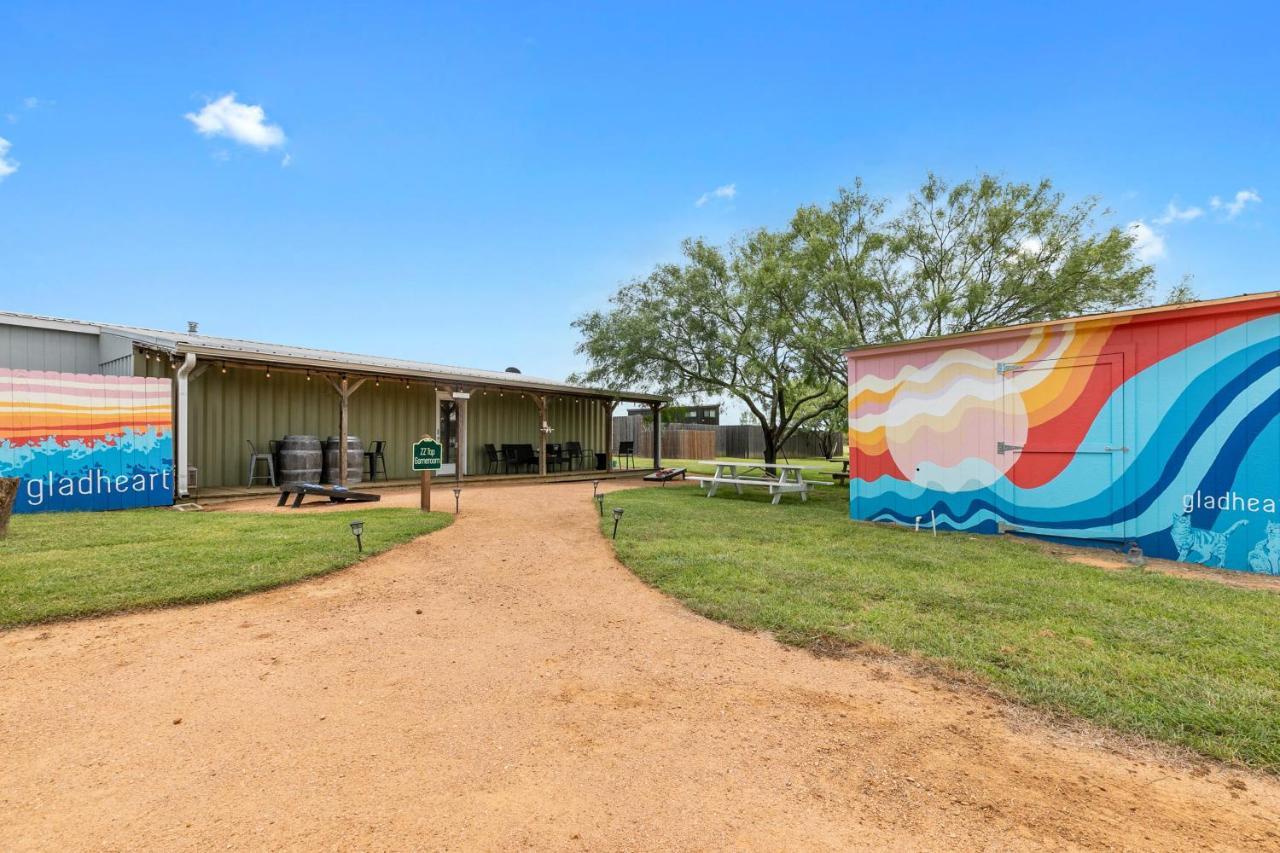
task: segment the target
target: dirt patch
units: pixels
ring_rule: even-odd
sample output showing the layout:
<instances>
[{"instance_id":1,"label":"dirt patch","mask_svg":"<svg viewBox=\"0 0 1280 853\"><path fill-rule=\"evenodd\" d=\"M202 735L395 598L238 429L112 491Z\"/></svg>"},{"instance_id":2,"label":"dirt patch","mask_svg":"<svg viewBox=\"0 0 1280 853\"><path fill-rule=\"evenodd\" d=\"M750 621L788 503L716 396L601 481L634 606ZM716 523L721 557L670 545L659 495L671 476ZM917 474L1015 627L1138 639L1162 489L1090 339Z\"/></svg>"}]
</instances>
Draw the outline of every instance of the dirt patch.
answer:
<instances>
[{"instance_id":1,"label":"dirt patch","mask_svg":"<svg viewBox=\"0 0 1280 853\"><path fill-rule=\"evenodd\" d=\"M1188 579L1206 581L1242 588L1263 590L1280 593L1280 576L1260 575L1247 572L1213 568L1168 560L1146 557L1139 570L1156 572ZM1122 555L1102 549L1067 545L1062 543L1033 540L1037 542L1049 553L1075 563L1110 570L1135 570Z\"/></svg>"},{"instance_id":2,"label":"dirt patch","mask_svg":"<svg viewBox=\"0 0 1280 853\"><path fill-rule=\"evenodd\" d=\"M7 849L235 848L360 849L853 849L1280 848L1280 783L1270 777L1175 761L1141 748L1125 752L1017 715L997 701L874 659L824 658L702 619L632 577L598 534L590 483L468 488L457 524L334 575L255 596L207 605L0 633L0 829ZM412 490L388 495L381 505L414 505Z\"/></svg>"}]
</instances>

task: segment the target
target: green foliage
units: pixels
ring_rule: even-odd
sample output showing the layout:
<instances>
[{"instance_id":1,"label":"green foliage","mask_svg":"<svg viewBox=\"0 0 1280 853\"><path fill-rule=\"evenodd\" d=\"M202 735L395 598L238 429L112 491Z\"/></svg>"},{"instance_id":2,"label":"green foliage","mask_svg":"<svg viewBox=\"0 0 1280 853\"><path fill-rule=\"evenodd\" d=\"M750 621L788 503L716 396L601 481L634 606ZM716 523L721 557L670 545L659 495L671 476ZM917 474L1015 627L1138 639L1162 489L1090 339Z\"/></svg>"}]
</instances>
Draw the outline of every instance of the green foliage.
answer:
<instances>
[{"instance_id":1,"label":"green foliage","mask_svg":"<svg viewBox=\"0 0 1280 853\"><path fill-rule=\"evenodd\" d=\"M650 275L621 288L606 311L589 313L575 321L590 368L575 380L590 384L650 388L675 395L728 394L740 399L765 433L767 459L796 430L813 427L844 408L844 348L1059 318L1129 306L1145 301L1152 287L1153 269L1136 261L1132 234L1116 226L1101 230L1095 226L1096 199L1069 205L1047 180L1035 185L1003 181L987 174L953 185L931 174L895 216L885 200L868 195L860 181L838 192L831 204L800 207L786 230L756 230L724 250L694 239L684 242L682 262L659 265Z\"/></svg>"},{"instance_id":2,"label":"green foliage","mask_svg":"<svg viewBox=\"0 0 1280 853\"><path fill-rule=\"evenodd\" d=\"M103 513L61 513L14 516L9 537L0 542L0 627L67 617L211 600L263 589L348 566L360 559L348 523L356 518L365 522L364 556L370 556L402 542L447 526L453 519L451 514L391 508L352 511L287 514L226 512L182 513L166 510L138 510Z\"/></svg>"},{"instance_id":3,"label":"green foliage","mask_svg":"<svg viewBox=\"0 0 1280 853\"><path fill-rule=\"evenodd\" d=\"M791 495L773 507L763 490L746 489L741 497L723 491L711 500L694 487L612 492L609 503L626 509L615 551L639 576L701 614L745 629L770 631L783 642L820 649L842 644L887 648L931 662L943 673L963 672L1010 699L1273 772L1280 771L1280 598L1274 593L1132 569L1109 570L1065 562L1030 540L959 533L914 533L909 528L849 521L847 490L821 486L804 505Z\"/></svg>"},{"instance_id":4,"label":"green foliage","mask_svg":"<svg viewBox=\"0 0 1280 853\"><path fill-rule=\"evenodd\" d=\"M1184 304L1198 301L1200 298L1193 287L1193 277L1190 275L1185 275L1178 284L1173 286L1169 291L1165 299L1165 304Z\"/></svg>"},{"instance_id":5,"label":"green foliage","mask_svg":"<svg viewBox=\"0 0 1280 853\"><path fill-rule=\"evenodd\" d=\"M610 311L585 314L573 323L583 336L578 350L589 358L591 369L574 380L585 384L658 388L673 395L702 396L728 393L742 401L765 431L766 458L772 462L775 451L790 435L843 398L844 379L830 373L829 354L798 330L795 321L810 300L805 277L799 274L790 235L760 229L725 251L694 239L683 243L684 263L659 265L650 275L621 289L611 300Z\"/></svg>"},{"instance_id":6,"label":"green foliage","mask_svg":"<svg viewBox=\"0 0 1280 853\"><path fill-rule=\"evenodd\" d=\"M931 174L896 216L887 217L887 201L869 196L858 181L852 190L842 189L831 205L802 207L791 222L817 299L803 322L815 335L827 328L830 347L899 341L1111 310L1141 303L1152 289L1153 269L1136 261L1132 234L1116 226L1098 232L1095 226L1096 198L1069 205L1047 179L1036 185L1003 181L988 174L953 185ZM833 372L843 372L842 360L833 358Z\"/></svg>"}]
</instances>

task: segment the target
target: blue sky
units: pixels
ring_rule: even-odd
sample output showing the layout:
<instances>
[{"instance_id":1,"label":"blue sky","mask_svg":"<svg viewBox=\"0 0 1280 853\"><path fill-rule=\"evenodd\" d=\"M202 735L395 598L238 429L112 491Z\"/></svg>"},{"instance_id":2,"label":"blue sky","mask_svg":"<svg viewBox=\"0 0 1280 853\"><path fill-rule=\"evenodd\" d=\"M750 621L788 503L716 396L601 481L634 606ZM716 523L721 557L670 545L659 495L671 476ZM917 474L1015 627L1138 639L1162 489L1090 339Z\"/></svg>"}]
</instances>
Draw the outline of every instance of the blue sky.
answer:
<instances>
[{"instance_id":1,"label":"blue sky","mask_svg":"<svg viewBox=\"0 0 1280 853\"><path fill-rule=\"evenodd\" d=\"M315 3L87 4L11 1L0 7L0 199L0 309L179 328L192 318L210 333L562 376L577 367L571 318L602 303L618 285L675 256L685 235L720 241L756 225L782 226L798 204L825 200L858 175L878 194L901 199L931 170L956 179L984 170L1022 181L1048 176L1072 198L1098 194L1112 213L1104 222L1146 224L1150 254L1166 287L1191 273L1202 297L1280 288L1274 269L1280 202L1280 54L1274 42L1278 16L1267 4L968 4L538 4Z\"/></svg>"}]
</instances>

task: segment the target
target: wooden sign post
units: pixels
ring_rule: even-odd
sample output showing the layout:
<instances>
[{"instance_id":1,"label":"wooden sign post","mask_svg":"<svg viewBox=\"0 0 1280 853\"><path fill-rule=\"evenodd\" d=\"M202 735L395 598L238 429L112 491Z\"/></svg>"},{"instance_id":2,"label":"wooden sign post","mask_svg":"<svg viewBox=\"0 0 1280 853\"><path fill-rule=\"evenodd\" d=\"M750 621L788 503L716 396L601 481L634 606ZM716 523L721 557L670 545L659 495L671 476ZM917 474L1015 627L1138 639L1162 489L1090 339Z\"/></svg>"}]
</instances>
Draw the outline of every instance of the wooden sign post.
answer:
<instances>
[{"instance_id":1,"label":"wooden sign post","mask_svg":"<svg viewBox=\"0 0 1280 853\"><path fill-rule=\"evenodd\" d=\"M442 462L442 444L427 435L412 445L412 469L421 472L421 484L420 509L425 512L431 511L431 486L433 472L440 469Z\"/></svg>"}]
</instances>

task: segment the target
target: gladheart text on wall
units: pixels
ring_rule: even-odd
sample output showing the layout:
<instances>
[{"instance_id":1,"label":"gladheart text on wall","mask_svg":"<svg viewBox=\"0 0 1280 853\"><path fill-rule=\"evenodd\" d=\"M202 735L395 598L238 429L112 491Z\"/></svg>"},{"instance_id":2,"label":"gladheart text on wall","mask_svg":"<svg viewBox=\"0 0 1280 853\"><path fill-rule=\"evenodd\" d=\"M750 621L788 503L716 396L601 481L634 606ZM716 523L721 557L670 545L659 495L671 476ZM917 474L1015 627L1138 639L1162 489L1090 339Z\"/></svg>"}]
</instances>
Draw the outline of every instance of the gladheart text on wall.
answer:
<instances>
[{"instance_id":1,"label":"gladheart text on wall","mask_svg":"<svg viewBox=\"0 0 1280 853\"><path fill-rule=\"evenodd\" d=\"M0 477L21 477L15 511L20 513L71 510L99 510L171 505L173 488L173 440L171 406L172 383L169 379L0 368Z\"/></svg>"}]
</instances>

